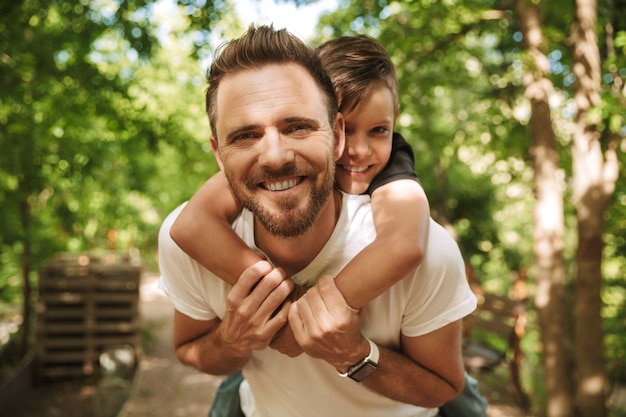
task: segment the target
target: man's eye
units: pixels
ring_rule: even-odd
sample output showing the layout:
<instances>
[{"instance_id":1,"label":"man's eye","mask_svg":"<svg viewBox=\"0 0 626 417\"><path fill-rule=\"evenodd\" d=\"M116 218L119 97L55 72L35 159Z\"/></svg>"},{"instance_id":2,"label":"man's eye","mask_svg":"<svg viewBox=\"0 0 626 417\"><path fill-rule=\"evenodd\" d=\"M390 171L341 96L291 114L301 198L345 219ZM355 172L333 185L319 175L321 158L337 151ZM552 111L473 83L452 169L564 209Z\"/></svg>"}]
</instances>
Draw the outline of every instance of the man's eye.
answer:
<instances>
[{"instance_id":1,"label":"man's eye","mask_svg":"<svg viewBox=\"0 0 626 417\"><path fill-rule=\"evenodd\" d=\"M312 130L312 126L308 124L297 124L289 127L288 132L291 133L298 133L307 132Z\"/></svg>"},{"instance_id":2,"label":"man's eye","mask_svg":"<svg viewBox=\"0 0 626 417\"><path fill-rule=\"evenodd\" d=\"M253 139L256 136L252 133L243 133L233 137L232 142L243 140Z\"/></svg>"}]
</instances>

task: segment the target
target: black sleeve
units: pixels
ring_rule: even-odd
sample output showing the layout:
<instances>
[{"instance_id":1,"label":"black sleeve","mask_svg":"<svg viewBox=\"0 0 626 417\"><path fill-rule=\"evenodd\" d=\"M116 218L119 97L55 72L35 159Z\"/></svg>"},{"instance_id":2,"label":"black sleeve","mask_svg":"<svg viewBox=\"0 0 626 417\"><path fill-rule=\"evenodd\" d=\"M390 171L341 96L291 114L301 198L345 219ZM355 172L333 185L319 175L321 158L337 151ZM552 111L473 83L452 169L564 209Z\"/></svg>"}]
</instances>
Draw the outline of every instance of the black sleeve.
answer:
<instances>
[{"instance_id":1,"label":"black sleeve","mask_svg":"<svg viewBox=\"0 0 626 417\"><path fill-rule=\"evenodd\" d=\"M392 181L403 179L412 179L418 182L420 181L414 169L414 156L412 148L400 134L394 132L392 139L392 148L389 161L380 173L375 177L365 193L371 195L375 189Z\"/></svg>"}]
</instances>

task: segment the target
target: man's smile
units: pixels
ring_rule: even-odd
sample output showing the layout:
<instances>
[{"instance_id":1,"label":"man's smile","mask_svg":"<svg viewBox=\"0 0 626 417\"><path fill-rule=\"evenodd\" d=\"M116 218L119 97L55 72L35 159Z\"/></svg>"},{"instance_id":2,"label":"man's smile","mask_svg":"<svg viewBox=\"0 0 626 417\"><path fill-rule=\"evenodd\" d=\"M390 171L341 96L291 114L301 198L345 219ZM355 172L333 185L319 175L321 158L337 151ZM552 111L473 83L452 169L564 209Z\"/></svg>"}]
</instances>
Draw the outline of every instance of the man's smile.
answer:
<instances>
[{"instance_id":1,"label":"man's smile","mask_svg":"<svg viewBox=\"0 0 626 417\"><path fill-rule=\"evenodd\" d=\"M299 177L297 178L293 178L280 181L268 182L262 183L262 187L270 191L283 191L294 187L299 184L303 179Z\"/></svg>"}]
</instances>

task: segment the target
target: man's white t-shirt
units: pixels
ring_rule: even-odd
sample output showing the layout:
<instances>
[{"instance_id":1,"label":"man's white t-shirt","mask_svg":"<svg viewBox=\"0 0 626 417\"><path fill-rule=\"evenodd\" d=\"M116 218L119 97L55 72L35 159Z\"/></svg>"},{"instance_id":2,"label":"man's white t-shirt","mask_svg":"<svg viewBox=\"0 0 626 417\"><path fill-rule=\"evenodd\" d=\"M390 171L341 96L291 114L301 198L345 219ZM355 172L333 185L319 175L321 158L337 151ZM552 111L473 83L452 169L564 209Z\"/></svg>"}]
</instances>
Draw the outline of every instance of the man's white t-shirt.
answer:
<instances>
[{"instance_id":1,"label":"man's white t-shirt","mask_svg":"<svg viewBox=\"0 0 626 417\"><path fill-rule=\"evenodd\" d=\"M340 377L334 368L322 360L303 354L293 359L270 348L255 352L242 371L248 383L242 386L242 403L248 417L344 417L350 416L369 417L431 417L437 414L437 409L427 409L395 401L378 394L347 378ZM466 281L464 264L457 244L439 224L431 220L427 244L422 264L414 271L368 304L364 314L362 331L364 335L380 345L399 350L401 333L411 337L423 335L440 328L471 313L476 308L476 299ZM159 261L161 273L160 286L167 294L177 310L196 320L207 320L224 317L226 309L226 297L231 287L185 254L172 240L169 233L171 225L180 212L182 206L172 212L164 222L159 235ZM333 234L315 259L305 268L292 277L297 284L311 284L324 273L335 276L352 258L376 237L369 196L343 194L343 207ZM233 224L233 229L249 246L255 249L253 214L245 209Z\"/></svg>"}]
</instances>

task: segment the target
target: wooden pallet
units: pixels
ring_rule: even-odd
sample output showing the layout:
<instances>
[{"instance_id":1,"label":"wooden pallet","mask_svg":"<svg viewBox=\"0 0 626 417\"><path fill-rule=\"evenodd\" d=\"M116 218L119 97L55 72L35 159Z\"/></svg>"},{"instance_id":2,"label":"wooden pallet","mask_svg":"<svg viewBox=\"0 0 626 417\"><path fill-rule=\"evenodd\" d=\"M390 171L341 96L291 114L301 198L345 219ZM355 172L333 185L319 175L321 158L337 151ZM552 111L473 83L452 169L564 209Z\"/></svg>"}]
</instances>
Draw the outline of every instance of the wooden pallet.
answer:
<instances>
[{"instance_id":1,"label":"wooden pallet","mask_svg":"<svg viewBox=\"0 0 626 417\"><path fill-rule=\"evenodd\" d=\"M37 373L39 378L90 375L98 370L100 354L111 347L131 345L138 354L140 349L139 304L139 285L141 264L125 254L105 253L101 254L62 254L40 269L37 332Z\"/></svg>"}]
</instances>

